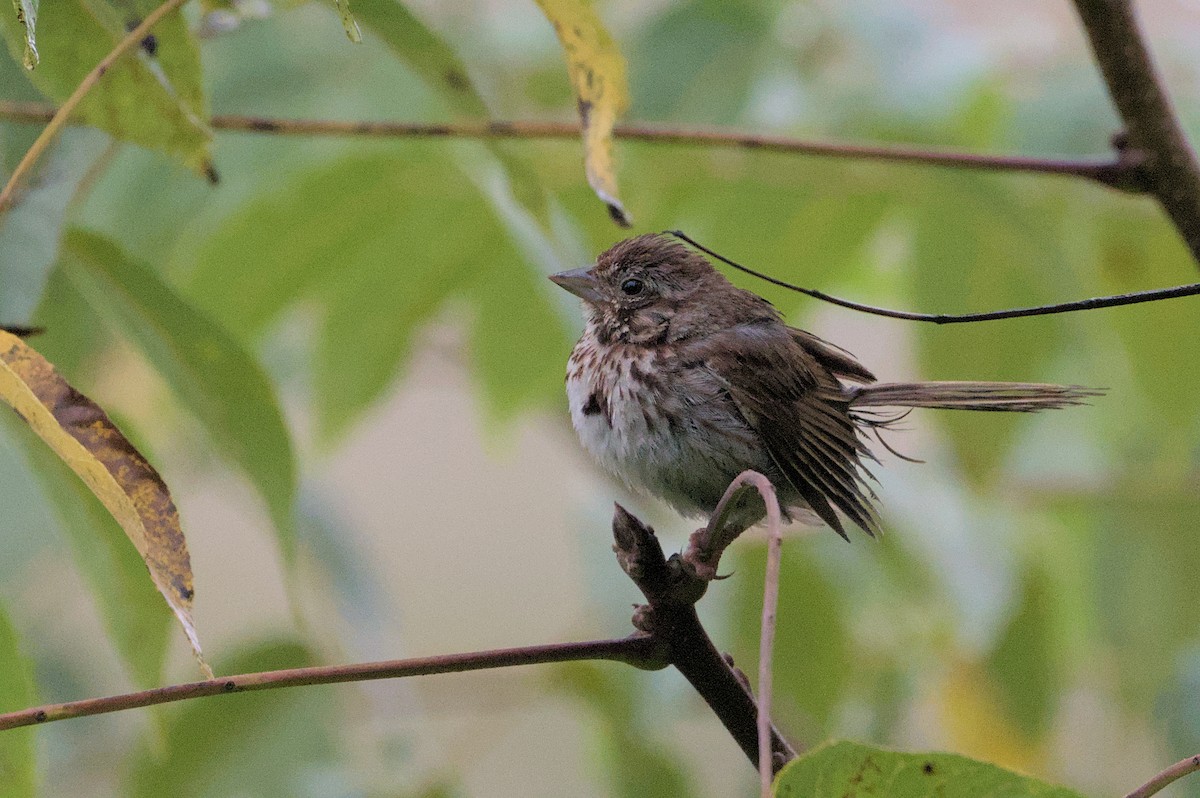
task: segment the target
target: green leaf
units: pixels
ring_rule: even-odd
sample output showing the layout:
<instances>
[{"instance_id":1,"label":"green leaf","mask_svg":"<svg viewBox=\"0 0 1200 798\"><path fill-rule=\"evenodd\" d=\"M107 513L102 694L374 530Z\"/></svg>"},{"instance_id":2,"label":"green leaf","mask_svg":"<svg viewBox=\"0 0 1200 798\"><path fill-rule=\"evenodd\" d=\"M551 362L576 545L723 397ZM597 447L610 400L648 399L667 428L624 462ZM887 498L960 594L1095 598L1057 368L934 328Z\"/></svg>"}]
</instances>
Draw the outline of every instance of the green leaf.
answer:
<instances>
[{"instance_id":1,"label":"green leaf","mask_svg":"<svg viewBox=\"0 0 1200 798\"><path fill-rule=\"evenodd\" d=\"M997 688L1001 703L1019 730L1030 740L1038 740L1046 731L1056 709L1057 698L1062 679L1056 655L1059 647L1055 632L1053 594L1048 578L1035 566L1026 574L1016 609L985 664Z\"/></svg>"},{"instance_id":2,"label":"green leaf","mask_svg":"<svg viewBox=\"0 0 1200 798\"><path fill-rule=\"evenodd\" d=\"M32 663L22 655L16 633L4 609L0 605L0 713L17 710L36 705L37 699L34 687ZM20 728L3 732L0 736L0 798L32 798L37 792L34 728Z\"/></svg>"},{"instance_id":3,"label":"green leaf","mask_svg":"<svg viewBox=\"0 0 1200 798\"><path fill-rule=\"evenodd\" d=\"M1200 556L1200 537L1195 532L1195 521L1200 515L1200 504L1191 475L1172 480L1138 475L1087 499L1097 530L1092 563L1094 574L1090 598L1099 620L1100 631L1120 677L1119 692L1130 709L1151 706L1177 665L1180 654L1197 641L1193 609L1195 590L1195 563Z\"/></svg>"},{"instance_id":4,"label":"green leaf","mask_svg":"<svg viewBox=\"0 0 1200 798\"><path fill-rule=\"evenodd\" d=\"M913 308L928 312L960 313L1034 305L1062 297L1056 289L1064 260L1045 225L992 182L956 176L941 176L926 183L932 191L914 200L921 204L912 256ZM1051 381L1044 368L1058 353L1064 334L1062 317L1054 316L970 325L927 326L919 332L920 354L929 379ZM947 411L937 414L937 421L949 431L958 456L970 476L983 480L1005 459L1019 421L1010 415Z\"/></svg>"},{"instance_id":5,"label":"green leaf","mask_svg":"<svg viewBox=\"0 0 1200 798\"><path fill-rule=\"evenodd\" d=\"M574 663L555 670L553 679L556 686L580 700L591 710L598 721L595 732L603 763L602 771L610 783L610 794L624 798L685 798L696 793L678 755L658 739L651 725L646 722L646 706L650 700L645 687L647 675L590 663Z\"/></svg>"},{"instance_id":6,"label":"green leaf","mask_svg":"<svg viewBox=\"0 0 1200 798\"><path fill-rule=\"evenodd\" d=\"M313 777L332 770L334 747L329 718L336 717L329 688L309 688L298 690L268 690L209 700L185 702L165 714L165 734L161 740L149 735L135 755L127 784L121 794L136 798L159 798L163 796L189 796L193 798L222 798L235 795L282 798L314 794ZM264 642L217 663L220 673L241 673L316 665L314 655L304 646L290 641ZM325 782L322 794L350 794L350 789L339 790Z\"/></svg>"},{"instance_id":7,"label":"green leaf","mask_svg":"<svg viewBox=\"0 0 1200 798\"><path fill-rule=\"evenodd\" d=\"M488 108L472 82L464 65L453 49L398 0L355 0L356 13L363 25L376 34L395 56L424 80L426 84L446 100L454 111L468 117L485 118L489 116Z\"/></svg>"},{"instance_id":8,"label":"green leaf","mask_svg":"<svg viewBox=\"0 0 1200 798\"><path fill-rule=\"evenodd\" d=\"M364 235L373 236L403 227L389 209L393 201L413 188L396 180L396 169L429 157L430 147L420 146L409 149L406 158L354 156L319 166L283 186L268 186L261 197L256 198L208 236L194 253L194 264L184 264L190 274L185 293L224 326L243 337L253 336L278 317L283 310L317 286L325 276L335 277L355 271L356 265L345 260Z\"/></svg>"},{"instance_id":9,"label":"green leaf","mask_svg":"<svg viewBox=\"0 0 1200 798\"><path fill-rule=\"evenodd\" d=\"M32 70L36 68L39 62L39 55L36 43L36 30L38 7L38 0L12 0L18 23L24 27L25 46L22 56L22 63L26 70Z\"/></svg>"},{"instance_id":10,"label":"green leaf","mask_svg":"<svg viewBox=\"0 0 1200 798\"><path fill-rule=\"evenodd\" d=\"M142 559L119 525L81 481L25 427L5 420L0 423L14 428L12 438L22 441L25 456L74 553L76 564L96 599L111 640L137 686L147 688L161 684L161 672L172 625L172 613L160 597Z\"/></svg>"},{"instance_id":11,"label":"green leaf","mask_svg":"<svg viewBox=\"0 0 1200 798\"><path fill-rule=\"evenodd\" d=\"M506 273L524 271L503 243L503 231L496 229L474 188L442 157L421 161L372 161L368 169L385 176L392 187L424 185L424 192L395 191L381 218L376 219L385 206L363 203L353 210L360 226L346 241L340 257L342 268L329 274L318 289L328 304L316 355L315 372L319 432L329 442L348 430L358 417L393 381L409 358L415 332L436 312L452 291L463 286L479 268L502 268ZM436 233L447 218L472 219L471 229L452 241ZM326 173L331 181L344 179L344 173L358 173L364 165L344 163ZM489 246L506 253L506 266L490 266ZM388 221L396 218L406 221L402 226Z\"/></svg>"},{"instance_id":12,"label":"green leaf","mask_svg":"<svg viewBox=\"0 0 1200 798\"><path fill-rule=\"evenodd\" d=\"M853 796L885 796L892 798L1083 798L1078 792L1038 781L989 764L952 754L899 753L846 741L824 744L789 763L779 774L775 783L775 795L781 798L849 798Z\"/></svg>"},{"instance_id":13,"label":"green leaf","mask_svg":"<svg viewBox=\"0 0 1200 798\"><path fill-rule=\"evenodd\" d=\"M20 195L20 201L0 217L0 319L8 323L27 321L40 301L56 260L68 206L93 162L107 146L107 137L95 131L72 131L71 139L62 141L49 154L45 165Z\"/></svg>"},{"instance_id":14,"label":"green leaf","mask_svg":"<svg viewBox=\"0 0 1200 798\"><path fill-rule=\"evenodd\" d=\"M75 117L118 138L171 154L202 175L210 170L208 114L198 50L181 12L169 14L154 29L155 54L141 48L124 56L83 99ZM29 73L30 80L47 96L61 103L126 34L128 23L138 24L139 17L159 4L141 0L133 8L110 6L106 2L86 0L60 0L40 9L38 35L41 66ZM25 50L26 30L13 15L5 14L0 27L15 58Z\"/></svg>"},{"instance_id":15,"label":"green leaf","mask_svg":"<svg viewBox=\"0 0 1200 798\"><path fill-rule=\"evenodd\" d=\"M527 268L490 268L485 271L471 289L471 295L478 304L478 316L472 332L472 356L491 414L499 420L510 419L524 409L561 399L563 375L572 344L546 293L550 284L538 274Z\"/></svg>"},{"instance_id":16,"label":"green leaf","mask_svg":"<svg viewBox=\"0 0 1200 798\"><path fill-rule=\"evenodd\" d=\"M106 238L81 230L70 230L65 237L62 267L67 277L93 308L137 345L171 387L180 402L199 418L220 450L244 470L266 502L278 532L282 551L290 561L295 552L293 505L296 486L295 464L288 432L272 386L259 365L229 333L182 298L148 265L132 260Z\"/></svg>"},{"instance_id":17,"label":"green leaf","mask_svg":"<svg viewBox=\"0 0 1200 798\"><path fill-rule=\"evenodd\" d=\"M379 37L395 57L421 78L436 95L441 98L456 116L474 119L490 119L494 116L472 80L466 67L453 48L398 0L355 0L356 13L362 24ZM494 156L506 173L521 203L544 221L547 211L546 196L526 149L493 138L480 142L459 142L460 146L472 144Z\"/></svg>"},{"instance_id":18,"label":"green leaf","mask_svg":"<svg viewBox=\"0 0 1200 798\"><path fill-rule=\"evenodd\" d=\"M355 155L324 165L255 203L214 234L197 256L188 293L247 336L260 330L288 306L306 297L320 300L323 320L316 351L315 379L319 436L328 441L343 433L394 380L409 356L415 331L451 296L467 296L477 310L472 343L489 407L504 418L524 407L561 397L562 370L571 344L548 296L554 287L521 259L495 209L437 147L413 147L402 160L388 155Z\"/></svg>"},{"instance_id":19,"label":"green leaf","mask_svg":"<svg viewBox=\"0 0 1200 798\"><path fill-rule=\"evenodd\" d=\"M819 735L827 729L832 712L839 704L853 671L849 637L842 611L842 598L811 558L811 546L802 540L799 544L785 545L782 558L774 656L774 713L785 721L785 725ZM730 627L735 630L734 655L739 666L748 673L757 673L760 625L766 546L737 548L734 564L729 566L739 583L730 606L732 616Z\"/></svg>"},{"instance_id":20,"label":"green leaf","mask_svg":"<svg viewBox=\"0 0 1200 798\"><path fill-rule=\"evenodd\" d=\"M1115 330L1126 352L1125 361L1135 380L1138 391L1144 393L1163 422L1145 426L1148 433L1165 430L1175 443L1187 445L1176 433L1181 427L1194 429L1200 410L1200 385L1195 368L1195 348L1183 344L1193 338L1196 320L1196 300L1183 299L1145 304L1105 311L1108 328ZM1102 217L1096 225L1096 259L1100 268L1100 289L1105 293L1119 293L1195 282L1195 263L1175 230L1155 206L1122 205Z\"/></svg>"}]
</instances>

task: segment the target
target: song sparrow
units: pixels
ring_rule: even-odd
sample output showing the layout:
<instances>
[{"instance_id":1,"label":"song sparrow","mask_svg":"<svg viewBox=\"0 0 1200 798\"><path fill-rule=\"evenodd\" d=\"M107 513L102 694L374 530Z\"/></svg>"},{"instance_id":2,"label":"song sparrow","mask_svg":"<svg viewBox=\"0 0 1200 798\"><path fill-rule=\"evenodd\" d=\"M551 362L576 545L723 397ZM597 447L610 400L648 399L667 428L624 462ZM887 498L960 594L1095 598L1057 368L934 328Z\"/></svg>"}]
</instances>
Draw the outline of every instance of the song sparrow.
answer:
<instances>
[{"instance_id":1,"label":"song sparrow","mask_svg":"<svg viewBox=\"0 0 1200 798\"><path fill-rule=\"evenodd\" d=\"M862 435L897 419L871 408L937 408L1027 412L1078 404L1096 392L1079 387L1032 383L972 382L881 383L850 354L808 332L787 326L769 301L729 283L702 255L663 235L648 234L622 241L601 255L594 267L558 273L549 279L582 299L587 324L569 359L566 384L573 424L585 448L606 468L635 488L661 497L687 516L711 514L730 482L743 470L755 469L770 478L789 518L806 508L846 538L835 508L872 536L880 528L863 460L875 460ZM740 506L729 522L745 527L762 520L764 508L760 500Z\"/></svg>"}]
</instances>

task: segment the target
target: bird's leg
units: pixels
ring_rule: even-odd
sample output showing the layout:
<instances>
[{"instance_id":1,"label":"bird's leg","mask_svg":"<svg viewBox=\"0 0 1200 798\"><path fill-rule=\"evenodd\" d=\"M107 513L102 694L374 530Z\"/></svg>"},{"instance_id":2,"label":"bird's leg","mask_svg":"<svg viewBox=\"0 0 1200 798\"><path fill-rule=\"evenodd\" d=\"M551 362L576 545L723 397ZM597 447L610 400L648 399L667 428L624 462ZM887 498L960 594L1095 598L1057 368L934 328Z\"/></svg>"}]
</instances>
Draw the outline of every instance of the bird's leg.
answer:
<instances>
[{"instance_id":1,"label":"bird's leg","mask_svg":"<svg viewBox=\"0 0 1200 798\"><path fill-rule=\"evenodd\" d=\"M688 546L681 558L683 567L697 579L710 581L721 578L717 572L720 559L723 553L752 523L746 523L746 519L761 515L745 513L748 503L761 500L768 514L780 512L773 485L764 475L748 469L737 476L723 495L707 525L690 536Z\"/></svg>"}]
</instances>

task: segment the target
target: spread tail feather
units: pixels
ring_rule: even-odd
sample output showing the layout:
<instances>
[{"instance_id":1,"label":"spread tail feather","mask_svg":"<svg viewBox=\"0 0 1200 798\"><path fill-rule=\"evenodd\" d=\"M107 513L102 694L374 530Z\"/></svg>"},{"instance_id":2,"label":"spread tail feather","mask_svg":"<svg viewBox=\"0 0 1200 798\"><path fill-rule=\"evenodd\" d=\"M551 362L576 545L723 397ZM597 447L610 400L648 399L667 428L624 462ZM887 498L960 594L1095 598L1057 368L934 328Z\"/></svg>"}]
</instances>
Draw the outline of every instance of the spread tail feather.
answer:
<instances>
[{"instance_id":1,"label":"spread tail feather","mask_svg":"<svg viewBox=\"0 0 1200 798\"><path fill-rule=\"evenodd\" d=\"M984 411L1032 412L1083 404L1091 397L1102 395L1103 391L1072 385L1029 383L946 381L945 382L879 383L856 386L849 389L851 408L886 406L894 407L956 409Z\"/></svg>"}]
</instances>

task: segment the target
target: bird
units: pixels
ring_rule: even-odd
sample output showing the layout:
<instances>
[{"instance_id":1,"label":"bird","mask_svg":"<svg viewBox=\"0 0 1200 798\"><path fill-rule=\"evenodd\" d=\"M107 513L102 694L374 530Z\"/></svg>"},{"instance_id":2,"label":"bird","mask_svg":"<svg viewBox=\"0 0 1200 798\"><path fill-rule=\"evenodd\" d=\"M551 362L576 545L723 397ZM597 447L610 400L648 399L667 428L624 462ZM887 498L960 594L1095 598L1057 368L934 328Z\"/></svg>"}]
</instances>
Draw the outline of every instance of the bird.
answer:
<instances>
[{"instance_id":1,"label":"bird","mask_svg":"<svg viewBox=\"0 0 1200 798\"><path fill-rule=\"evenodd\" d=\"M785 519L823 522L849 541L842 516L873 537L882 531L869 464L879 462L867 443L871 434L890 450L879 433L912 408L1030 412L1082 404L1100 392L1075 385L973 381L881 382L851 354L811 333L786 324L778 310L766 299L733 285L704 256L668 235L651 233L622 240L601 254L594 265L549 275L550 280L582 300L585 327L567 362L566 391L572 423L584 448L607 470L637 491L660 497L686 517L711 516L730 483L744 470L757 470L773 483ZM758 499L739 502L726 519L729 526L746 529L765 518L765 505Z\"/></svg>"}]
</instances>

